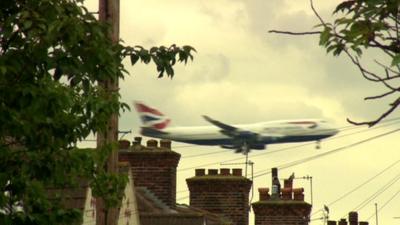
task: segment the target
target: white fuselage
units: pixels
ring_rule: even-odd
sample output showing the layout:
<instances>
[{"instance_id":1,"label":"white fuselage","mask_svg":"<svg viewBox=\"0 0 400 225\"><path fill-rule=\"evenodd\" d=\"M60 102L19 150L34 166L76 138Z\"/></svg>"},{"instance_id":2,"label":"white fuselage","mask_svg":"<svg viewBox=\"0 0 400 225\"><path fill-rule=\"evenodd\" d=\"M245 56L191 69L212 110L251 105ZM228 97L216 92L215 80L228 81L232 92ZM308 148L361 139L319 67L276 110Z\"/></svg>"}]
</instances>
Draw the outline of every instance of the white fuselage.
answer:
<instances>
[{"instance_id":1,"label":"white fuselage","mask_svg":"<svg viewBox=\"0 0 400 225\"><path fill-rule=\"evenodd\" d=\"M315 119L312 120L308 119L306 120L288 120L265 122L251 124L233 125L232 126L244 132L248 131L258 135L253 142L260 145L264 145L278 143L298 142L309 141L317 141L334 135L339 131L323 120ZM141 130L143 135L163 139L169 139L175 141L203 145L235 145L235 139L221 132L223 130L216 126L209 126L172 127L162 130L162 132L150 132L145 129Z\"/></svg>"}]
</instances>

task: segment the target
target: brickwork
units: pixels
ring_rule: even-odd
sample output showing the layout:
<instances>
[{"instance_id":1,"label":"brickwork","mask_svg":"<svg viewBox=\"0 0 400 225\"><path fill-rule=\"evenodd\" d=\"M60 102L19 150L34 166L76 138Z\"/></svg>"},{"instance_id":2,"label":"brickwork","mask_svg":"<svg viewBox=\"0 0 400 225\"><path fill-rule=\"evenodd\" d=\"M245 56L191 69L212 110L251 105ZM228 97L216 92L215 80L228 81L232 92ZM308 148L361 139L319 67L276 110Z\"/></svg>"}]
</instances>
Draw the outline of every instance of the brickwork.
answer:
<instances>
[{"instance_id":1,"label":"brickwork","mask_svg":"<svg viewBox=\"0 0 400 225\"><path fill-rule=\"evenodd\" d=\"M198 169L196 172L196 176L188 179L186 179L190 193L190 206L198 208L221 215L230 220L231 220L233 225L248 225L249 199L249 193L252 183L249 179L243 177L237 169L231 173L229 169L222 169L218 174L218 170L210 169L207 175L203 169Z\"/></svg>"},{"instance_id":2,"label":"brickwork","mask_svg":"<svg viewBox=\"0 0 400 225\"><path fill-rule=\"evenodd\" d=\"M284 181L284 187L280 189L280 193L275 196L271 196L269 193L269 188L259 188L260 200L252 204L253 209L255 216L255 225L305 225L309 224L310 216L312 205L304 201L304 188L293 188L293 179L289 179Z\"/></svg>"},{"instance_id":3,"label":"brickwork","mask_svg":"<svg viewBox=\"0 0 400 225\"><path fill-rule=\"evenodd\" d=\"M167 141L163 141L161 147L158 147L157 141L153 140L149 140L146 147L137 144L136 146L131 147L127 150L120 150L119 155L119 160L122 161L129 162L131 166L132 174L134 180L135 186L141 187L145 187L157 196L161 200L170 207L174 208L176 204L176 169L180 159L180 154L170 150L171 144Z\"/></svg>"},{"instance_id":4,"label":"brickwork","mask_svg":"<svg viewBox=\"0 0 400 225\"><path fill-rule=\"evenodd\" d=\"M292 201L284 200L270 200L266 201L262 201L254 203L252 205L255 215L255 225L305 225L309 223L309 215L311 211L311 205L305 202Z\"/></svg>"},{"instance_id":5,"label":"brickwork","mask_svg":"<svg viewBox=\"0 0 400 225\"><path fill-rule=\"evenodd\" d=\"M86 199L88 184L85 180L80 180L76 186L69 188L48 188L46 189L48 197L49 200L53 200L60 199L63 206L68 209L75 208L81 210L85 209L84 208Z\"/></svg>"}]
</instances>

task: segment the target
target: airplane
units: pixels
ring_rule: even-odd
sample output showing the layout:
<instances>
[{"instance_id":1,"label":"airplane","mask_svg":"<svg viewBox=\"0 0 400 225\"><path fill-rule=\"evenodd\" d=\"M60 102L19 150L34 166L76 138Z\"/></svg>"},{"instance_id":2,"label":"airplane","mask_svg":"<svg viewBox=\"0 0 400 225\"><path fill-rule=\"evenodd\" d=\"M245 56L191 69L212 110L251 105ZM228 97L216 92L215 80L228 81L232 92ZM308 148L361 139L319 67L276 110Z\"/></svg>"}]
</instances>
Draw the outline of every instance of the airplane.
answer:
<instances>
[{"instance_id":1,"label":"airplane","mask_svg":"<svg viewBox=\"0 0 400 225\"><path fill-rule=\"evenodd\" d=\"M299 142L316 141L319 149L320 140L330 137L338 133L339 129L336 129L325 120L321 119L282 120L255 123L251 124L232 125L216 120L204 115L203 118L212 125L210 126L197 126L175 127L169 127L171 120L158 110L150 107L140 102L133 102L142 122L141 133L144 136L162 139L167 139L179 142L200 145L219 146L223 148L235 150L236 153L242 153L247 154L251 149L256 150L265 150L267 145L274 144Z\"/></svg>"}]
</instances>

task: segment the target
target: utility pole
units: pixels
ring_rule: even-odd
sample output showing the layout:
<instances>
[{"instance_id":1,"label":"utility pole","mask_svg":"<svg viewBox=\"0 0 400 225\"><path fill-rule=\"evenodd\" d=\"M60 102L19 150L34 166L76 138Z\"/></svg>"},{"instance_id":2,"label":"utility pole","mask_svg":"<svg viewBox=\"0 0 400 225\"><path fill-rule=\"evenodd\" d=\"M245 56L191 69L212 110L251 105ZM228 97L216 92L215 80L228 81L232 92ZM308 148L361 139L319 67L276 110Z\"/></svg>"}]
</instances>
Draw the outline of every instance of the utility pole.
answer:
<instances>
[{"instance_id":1,"label":"utility pole","mask_svg":"<svg viewBox=\"0 0 400 225\"><path fill-rule=\"evenodd\" d=\"M99 0L99 21L107 23L111 25L111 32L107 36L111 39L113 43L117 43L119 40L119 22L120 14L119 16L120 7L119 0ZM118 111L117 113L112 114L108 120L106 128L104 132L97 133L97 147L100 148L108 144L117 142L118 138ZM96 201L96 225L113 225L117 224L118 214L118 208L111 208L106 211L103 199L99 198ZM118 81L118 77L114 80L111 79L99 82L99 86L103 88L108 93L108 97L112 98L111 97L114 92L118 92L119 86ZM106 166L106 171L109 173L118 173L118 151L112 151L112 152L108 159Z\"/></svg>"},{"instance_id":2,"label":"utility pole","mask_svg":"<svg viewBox=\"0 0 400 225\"><path fill-rule=\"evenodd\" d=\"M379 204L375 203L375 211L376 221L376 225L378 225L378 205Z\"/></svg>"}]
</instances>

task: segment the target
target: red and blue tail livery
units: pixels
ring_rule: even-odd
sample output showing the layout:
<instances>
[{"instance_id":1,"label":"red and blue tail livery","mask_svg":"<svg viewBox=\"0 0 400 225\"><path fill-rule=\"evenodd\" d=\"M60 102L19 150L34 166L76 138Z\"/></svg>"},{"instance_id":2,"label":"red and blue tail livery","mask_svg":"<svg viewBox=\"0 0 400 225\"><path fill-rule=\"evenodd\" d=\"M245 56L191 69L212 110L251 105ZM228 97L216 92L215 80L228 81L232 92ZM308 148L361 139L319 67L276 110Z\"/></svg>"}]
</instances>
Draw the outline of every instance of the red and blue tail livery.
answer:
<instances>
[{"instance_id":1,"label":"red and blue tail livery","mask_svg":"<svg viewBox=\"0 0 400 225\"><path fill-rule=\"evenodd\" d=\"M135 107L140 116L140 120L141 119L144 126L147 127L159 130L165 129L169 124L170 123L170 119L168 118L163 114L157 110L146 105L140 102L134 102Z\"/></svg>"}]
</instances>

